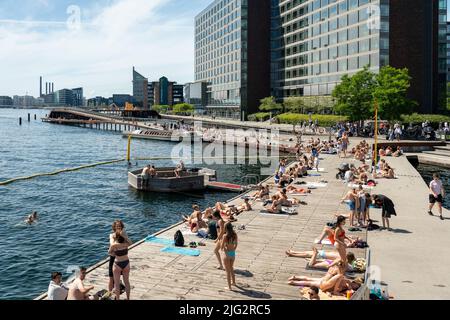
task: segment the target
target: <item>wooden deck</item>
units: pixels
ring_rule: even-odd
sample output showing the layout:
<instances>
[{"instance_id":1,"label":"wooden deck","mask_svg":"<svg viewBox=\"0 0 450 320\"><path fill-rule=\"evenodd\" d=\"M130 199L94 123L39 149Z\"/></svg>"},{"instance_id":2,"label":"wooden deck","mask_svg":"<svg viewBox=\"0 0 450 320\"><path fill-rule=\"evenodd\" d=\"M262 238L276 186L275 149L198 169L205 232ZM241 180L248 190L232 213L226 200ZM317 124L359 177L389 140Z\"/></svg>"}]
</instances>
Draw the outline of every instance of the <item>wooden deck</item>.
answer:
<instances>
[{"instance_id":1,"label":"wooden deck","mask_svg":"<svg viewBox=\"0 0 450 320\"><path fill-rule=\"evenodd\" d=\"M202 252L198 258L159 252L165 246L152 243L140 242L130 250L131 271L130 278L132 287L131 299L179 299L183 300L228 299L300 299L299 288L288 285L287 280L291 275L323 276L325 272L305 269L306 263L304 259L287 257L285 251L289 249L300 250L311 250L314 240L319 236L326 222L334 221L336 212L347 213L347 207L339 204L339 200L348 189L343 183L335 180L335 170L342 161L336 156L325 156L321 164L328 172L322 173L322 177L310 177L304 181L317 181L323 178L329 182L327 187L313 190L312 195L296 197L308 203L299 207L298 215L263 215L259 213L263 203L257 202L253 205L254 211L240 214L235 226L245 225L246 229L238 231L239 243L235 265L237 283L242 289L231 292L226 290L226 277L224 272L216 269L217 261L213 251L215 246L212 240L206 240L206 246L197 248ZM95 285L95 292L108 287L108 265L105 260L90 269L86 282ZM157 236L172 239L176 230L189 231L182 224L168 228ZM185 242L198 241L201 239L193 235L185 235ZM365 257L365 249L351 249L359 257ZM366 238L366 234L361 232L349 234ZM243 203L242 199L238 198L229 203ZM333 248L325 245L324 250L333 250Z\"/></svg>"}]
</instances>

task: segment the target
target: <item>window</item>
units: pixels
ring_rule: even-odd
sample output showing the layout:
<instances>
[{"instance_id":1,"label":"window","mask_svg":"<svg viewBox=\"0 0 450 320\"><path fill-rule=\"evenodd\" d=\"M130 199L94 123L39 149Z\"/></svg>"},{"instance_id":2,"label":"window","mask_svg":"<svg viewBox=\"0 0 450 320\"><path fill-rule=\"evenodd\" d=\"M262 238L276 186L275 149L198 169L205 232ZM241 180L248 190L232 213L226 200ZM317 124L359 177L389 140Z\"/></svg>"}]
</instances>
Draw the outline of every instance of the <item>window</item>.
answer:
<instances>
[{"instance_id":1,"label":"window","mask_svg":"<svg viewBox=\"0 0 450 320\"><path fill-rule=\"evenodd\" d=\"M359 10L359 21L362 22L368 20L369 16L369 13L367 8L366 8Z\"/></svg>"},{"instance_id":2,"label":"window","mask_svg":"<svg viewBox=\"0 0 450 320\"><path fill-rule=\"evenodd\" d=\"M375 50L379 49L379 38L377 37L373 38L370 39L371 45L371 50Z\"/></svg>"},{"instance_id":3,"label":"window","mask_svg":"<svg viewBox=\"0 0 450 320\"><path fill-rule=\"evenodd\" d=\"M337 33L332 33L331 35L330 33L329 40L329 44L332 45L337 44L338 40Z\"/></svg>"},{"instance_id":4,"label":"window","mask_svg":"<svg viewBox=\"0 0 450 320\"><path fill-rule=\"evenodd\" d=\"M358 7L358 0L349 0L349 10L350 10L354 9Z\"/></svg>"},{"instance_id":5,"label":"window","mask_svg":"<svg viewBox=\"0 0 450 320\"><path fill-rule=\"evenodd\" d=\"M339 42L343 42L348 40L347 30L341 30L343 31L339 31Z\"/></svg>"},{"instance_id":6,"label":"window","mask_svg":"<svg viewBox=\"0 0 450 320\"><path fill-rule=\"evenodd\" d=\"M369 29L367 25L368 24L363 24L359 26L359 37L364 37L370 35Z\"/></svg>"},{"instance_id":7,"label":"window","mask_svg":"<svg viewBox=\"0 0 450 320\"><path fill-rule=\"evenodd\" d=\"M338 27L338 21L337 19L333 19L328 23L330 23L329 26L329 30L332 31L336 30Z\"/></svg>"},{"instance_id":8,"label":"window","mask_svg":"<svg viewBox=\"0 0 450 320\"><path fill-rule=\"evenodd\" d=\"M372 67L377 66L379 66L379 57L378 53L374 53L376 54L371 54L370 57L370 64Z\"/></svg>"},{"instance_id":9,"label":"window","mask_svg":"<svg viewBox=\"0 0 450 320\"><path fill-rule=\"evenodd\" d=\"M358 12L353 12L348 15L348 24L349 26L355 24L359 23L358 22Z\"/></svg>"},{"instance_id":10,"label":"window","mask_svg":"<svg viewBox=\"0 0 450 320\"><path fill-rule=\"evenodd\" d=\"M337 14L337 5L335 5L329 8L329 16L332 17L336 16Z\"/></svg>"},{"instance_id":11,"label":"window","mask_svg":"<svg viewBox=\"0 0 450 320\"><path fill-rule=\"evenodd\" d=\"M313 27L312 30L312 35L313 37L319 35L320 33L320 29L319 25L317 25Z\"/></svg>"},{"instance_id":12,"label":"window","mask_svg":"<svg viewBox=\"0 0 450 320\"><path fill-rule=\"evenodd\" d=\"M381 39L380 40L380 49L388 50L389 48L389 39L383 38Z\"/></svg>"},{"instance_id":13,"label":"window","mask_svg":"<svg viewBox=\"0 0 450 320\"><path fill-rule=\"evenodd\" d=\"M339 57L343 57L347 56L348 51L347 50L347 44L343 44L344 45L340 45L338 48Z\"/></svg>"},{"instance_id":14,"label":"window","mask_svg":"<svg viewBox=\"0 0 450 320\"><path fill-rule=\"evenodd\" d=\"M320 38L321 40L321 47L325 47L329 45L328 36L327 34L326 36L324 36Z\"/></svg>"},{"instance_id":15,"label":"window","mask_svg":"<svg viewBox=\"0 0 450 320\"><path fill-rule=\"evenodd\" d=\"M339 17L339 28L343 28L347 26L348 21L347 19L347 15L343 15L345 16Z\"/></svg>"},{"instance_id":16,"label":"window","mask_svg":"<svg viewBox=\"0 0 450 320\"><path fill-rule=\"evenodd\" d=\"M321 50L320 55L321 56L321 60L328 60L329 58L328 53L328 49L324 49L326 50Z\"/></svg>"},{"instance_id":17,"label":"window","mask_svg":"<svg viewBox=\"0 0 450 320\"><path fill-rule=\"evenodd\" d=\"M338 56L338 49L337 47L333 47L329 49L329 58L332 59L336 59Z\"/></svg>"},{"instance_id":18,"label":"window","mask_svg":"<svg viewBox=\"0 0 450 320\"><path fill-rule=\"evenodd\" d=\"M358 69L358 57L352 57L354 58L349 58L348 61L348 70L354 70Z\"/></svg>"},{"instance_id":19,"label":"window","mask_svg":"<svg viewBox=\"0 0 450 320\"><path fill-rule=\"evenodd\" d=\"M342 59L344 60L339 60L338 63L338 71L342 72L343 71L347 71L347 59Z\"/></svg>"},{"instance_id":20,"label":"window","mask_svg":"<svg viewBox=\"0 0 450 320\"><path fill-rule=\"evenodd\" d=\"M321 20L329 19L328 18L328 9L325 9L321 11Z\"/></svg>"},{"instance_id":21,"label":"window","mask_svg":"<svg viewBox=\"0 0 450 320\"><path fill-rule=\"evenodd\" d=\"M328 63L322 63L321 66L321 74L328 73Z\"/></svg>"},{"instance_id":22,"label":"window","mask_svg":"<svg viewBox=\"0 0 450 320\"><path fill-rule=\"evenodd\" d=\"M370 50L370 40L368 39L364 40L363 40L359 42L359 52L366 52Z\"/></svg>"},{"instance_id":23,"label":"window","mask_svg":"<svg viewBox=\"0 0 450 320\"><path fill-rule=\"evenodd\" d=\"M339 5L339 13L341 14L348 10L347 0L342 1Z\"/></svg>"},{"instance_id":24,"label":"window","mask_svg":"<svg viewBox=\"0 0 450 320\"><path fill-rule=\"evenodd\" d=\"M322 35L323 33L327 33L328 31L328 23L326 22L322 24L321 25L321 31Z\"/></svg>"},{"instance_id":25,"label":"window","mask_svg":"<svg viewBox=\"0 0 450 320\"><path fill-rule=\"evenodd\" d=\"M348 29L348 40L352 40L358 38L358 27L355 27Z\"/></svg>"},{"instance_id":26,"label":"window","mask_svg":"<svg viewBox=\"0 0 450 320\"><path fill-rule=\"evenodd\" d=\"M332 73L337 72L337 61L330 61L329 64L329 73Z\"/></svg>"},{"instance_id":27,"label":"window","mask_svg":"<svg viewBox=\"0 0 450 320\"><path fill-rule=\"evenodd\" d=\"M352 42L354 43L349 43L348 46L348 54L350 55L357 54L358 52L358 42Z\"/></svg>"},{"instance_id":28,"label":"window","mask_svg":"<svg viewBox=\"0 0 450 320\"><path fill-rule=\"evenodd\" d=\"M312 18L312 22L315 23L319 22L320 20L320 12L316 12L318 13L313 14Z\"/></svg>"},{"instance_id":29,"label":"window","mask_svg":"<svg viewBox=\"0 0 450 320\"><path fill-rule=\"evenodd\" d=\"M365 56L360 56L359 59L359 65L361 68L367 65L370 65L370 56L368 55L363 55Z\"/></svg>"}]
</instances>

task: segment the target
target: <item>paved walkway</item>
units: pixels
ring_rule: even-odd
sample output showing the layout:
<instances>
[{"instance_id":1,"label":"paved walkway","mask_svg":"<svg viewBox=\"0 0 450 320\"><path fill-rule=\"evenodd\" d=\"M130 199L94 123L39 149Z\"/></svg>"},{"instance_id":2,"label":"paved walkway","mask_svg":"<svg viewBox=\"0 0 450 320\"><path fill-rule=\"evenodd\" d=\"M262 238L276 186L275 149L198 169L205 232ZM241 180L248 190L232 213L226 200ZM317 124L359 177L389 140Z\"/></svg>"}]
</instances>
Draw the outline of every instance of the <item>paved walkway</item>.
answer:
<instances>
[{"instance_id":1,"label":"paved walkway","mask_svg":"<svg viewBox=\"0 0 450 320\"><path fill-rule=\"evenodd\" d=\"M394 168L400 179L392 180L381 180L375 192L387 195L394 201L398 216L391 219L392 232L386 230L369 232L368 239L372 255L372 264L381 267L381 279L388 283L390 293L396 299L450 299L450 277L448 273L450 266L450 211L444 209L445 221L441 221L437 216L431 217L427 214L428 208L428 187L420 175L405 157L397 158L387 157L387 161ZM381 222L380 212L372 211L372 216ZM433 212L437 213L436 207Z\"/></svg>"}]
</instances>

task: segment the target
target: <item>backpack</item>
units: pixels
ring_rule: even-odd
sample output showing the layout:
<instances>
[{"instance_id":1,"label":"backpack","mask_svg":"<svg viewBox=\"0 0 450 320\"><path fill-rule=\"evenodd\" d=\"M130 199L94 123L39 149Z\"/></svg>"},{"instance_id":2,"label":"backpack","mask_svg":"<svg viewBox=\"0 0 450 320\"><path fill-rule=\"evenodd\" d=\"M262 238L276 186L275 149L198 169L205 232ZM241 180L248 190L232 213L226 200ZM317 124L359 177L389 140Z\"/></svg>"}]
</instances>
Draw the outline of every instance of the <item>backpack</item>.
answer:
<instances>
[{"instance_id":1,"label":"backpack","mask_svg":"<svg viewBox=\"0 0 450 320\"><path fill-rule=\"evenodd\" d=\"M176 247L183 247L184 245L184 239L183 235L179 229L175 234L174 237L174 242Z\"/></svg>"}]
</instances>

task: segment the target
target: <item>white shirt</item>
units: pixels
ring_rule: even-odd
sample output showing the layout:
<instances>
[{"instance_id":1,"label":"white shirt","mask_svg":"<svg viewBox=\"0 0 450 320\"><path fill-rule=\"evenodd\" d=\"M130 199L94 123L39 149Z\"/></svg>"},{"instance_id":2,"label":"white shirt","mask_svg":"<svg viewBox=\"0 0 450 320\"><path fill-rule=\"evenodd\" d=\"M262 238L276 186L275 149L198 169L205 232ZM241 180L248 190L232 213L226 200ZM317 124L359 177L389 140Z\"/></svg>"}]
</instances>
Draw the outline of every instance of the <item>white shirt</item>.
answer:
<instances>
[{"instance_id":1,"label":"white shirt","mask_svg":"<svg viewBox=\"0 0 450 320\"><path fill-rule=\"evenodd\" d=\"M48 300L64 300L66 299L68 294L68 290L55 283L54 281L51 281L49 285L48 292Z\"/></svg>"},{"instance_id":2,"label":"white shirt","mask_svg":"<svg viewBox=\"0 0 450 320\"><path fill-rule=\"evenodd\" d=\"M435 181L436 180L432 180L430 183L430 189L437 195L438 195L442 194L443 185L441 180Z\"/></svg>"}]
</instances>

